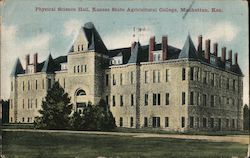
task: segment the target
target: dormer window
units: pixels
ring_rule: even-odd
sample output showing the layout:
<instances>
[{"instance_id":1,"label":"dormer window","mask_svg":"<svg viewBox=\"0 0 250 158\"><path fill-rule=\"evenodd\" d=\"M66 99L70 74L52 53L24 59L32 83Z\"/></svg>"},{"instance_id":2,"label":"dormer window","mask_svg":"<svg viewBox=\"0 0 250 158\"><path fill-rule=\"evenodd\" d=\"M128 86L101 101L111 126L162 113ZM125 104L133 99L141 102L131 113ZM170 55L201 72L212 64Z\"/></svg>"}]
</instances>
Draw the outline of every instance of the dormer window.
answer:
<instances>
[{"instance_id":1,"label":"dormer window","mask_svg":"<svg viewBox=\"0 0 250 158\"><path fill-rule=\"evenodd\" d=\"M119 65L123 63L123 56L116 56L112 58L110 62L110 65Z\"/></svg>"},{"instance_id":2,"label":"dormer window","mask_svg":"<svg viewBox=\"0 0 250 158\"><path fill-rule=\"evenodd\" d=\"M225 67L227 70L231 68L231 64L228 60L227 62L226 60Z\"/></svg>"},{"instance_id":3,"label":"dormer window","mask_svg":"<svg viewBox=\"0 0 250 158\"><path fill-rule=\"evenodd\" d=\"M34 73L34 65L28 65L27 70L28 68L28 73Z\"/></svg>"},{"instance_id":4,"label":"dormer window","mask_svg":"<svg viewBox=\"0 0 250 158\"><path fill-rule=\"evenodd\" d=\"M162 51L153 51L153 61L158 62L158 61L162 61Z\"/></svg>"},{"instance_id":5,"label":"dormer window","mask_svg":"<svg viewBox=\"0 0 250 158\"><path fill-rule=\"evenodd\" d=\"M216 57L211 55L210 58L210 63L214 65L216 65Z\"/></svg>"},{"instance_id":6,"label":"dormer window","mask_svg":"<svg viewBox=\"0 0 250 158\"><path fill-rule=\"evenodd\" d=\"M61 66L61 70L67 70L67 63L62 63L60 64Z\"/></svg>"}]
</instances>

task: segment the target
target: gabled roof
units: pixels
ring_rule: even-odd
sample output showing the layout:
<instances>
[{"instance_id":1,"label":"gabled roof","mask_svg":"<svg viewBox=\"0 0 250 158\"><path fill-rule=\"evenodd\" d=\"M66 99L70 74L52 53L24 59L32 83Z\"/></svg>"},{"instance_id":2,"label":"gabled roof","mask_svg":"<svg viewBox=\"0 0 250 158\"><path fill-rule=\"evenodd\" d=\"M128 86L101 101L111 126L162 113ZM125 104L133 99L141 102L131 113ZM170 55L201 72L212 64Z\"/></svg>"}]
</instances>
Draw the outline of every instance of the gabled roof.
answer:
<instances>
[{"instance_id":1,"label":"gabled roof","mask_svg":"<svg viewBox=\"0 0 250 158\"><path fill-rule=\"evenodd\" d=\"M19 58L18 57L15 63L11 73L11 77L17 76L17 74L23 74L24 72L24 70L22 66Z\"/></svg>"},{"instance_id":2,"label":"gabled roof","mask_svg":"<svg viewBox=\"0 0 250 158\"><path fill-rule=\"evenodd\" d=\"M184 45L180 53L178 58L180 59L183 58L187 58L198 59L198 55L196 54L198 54L196 50L192 40L190 36L191 35L188 35Z\"/></svg>"},{"instance_id":3,"label":"gabled roof","mask_svg":"<svg viewBox=\"0 0 250 158\"><path fill-rule=\"evenodd\" d=\"M84 39L85 37L88 43L86 44L88 45L87 48L89 50L93 50L99 53L106 54L107 54L107 49L101 38L94 25L92 22L87 22L89 23L85 23L84 27L81 28L79 32L79 34L78 36L81 35L80 33L83 32L83 36L85 36ZM72 46L69 51L69 53L73 52L73 46Z\"/></svg>"}]
</instances>

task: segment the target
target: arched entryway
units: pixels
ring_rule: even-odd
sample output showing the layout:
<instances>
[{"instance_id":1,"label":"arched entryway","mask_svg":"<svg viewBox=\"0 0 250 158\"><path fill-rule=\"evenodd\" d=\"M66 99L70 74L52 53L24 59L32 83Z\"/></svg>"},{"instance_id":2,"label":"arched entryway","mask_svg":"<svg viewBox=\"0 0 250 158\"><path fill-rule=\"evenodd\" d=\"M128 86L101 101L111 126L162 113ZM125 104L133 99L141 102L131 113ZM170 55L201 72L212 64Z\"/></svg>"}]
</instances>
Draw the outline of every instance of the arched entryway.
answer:
<instances>
[{"instance_id":1,"label":"arched entryway","mask_svg":"<svg viewBox=\"0 0 250 158\"><path fill-rule=\"evenodd\" d=\"M88 101L86 95L87 95L85 91L84 90L79 88L79 90L78 88L75 92L75 96L76 110L77 111L80 113L82 113L83 109L87 106Z\"/></svg>"}]
</instances>

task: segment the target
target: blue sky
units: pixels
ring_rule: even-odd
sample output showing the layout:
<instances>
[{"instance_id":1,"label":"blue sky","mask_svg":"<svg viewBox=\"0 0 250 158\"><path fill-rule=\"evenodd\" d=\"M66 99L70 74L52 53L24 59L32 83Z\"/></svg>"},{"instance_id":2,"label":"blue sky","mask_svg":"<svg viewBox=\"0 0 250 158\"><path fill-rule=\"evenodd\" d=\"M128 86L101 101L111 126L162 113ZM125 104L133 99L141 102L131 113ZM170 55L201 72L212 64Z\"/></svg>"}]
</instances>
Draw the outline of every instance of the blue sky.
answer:
<instances>
[{"instance_id":1,"label":"blue sky","mask_svg":"<svg viewBox=\"0 0 250 158\"><path fill-rule=\"evenodd\" d=\"M24 66L24 60L25 54L33 54L38 51L39 62L45 59L50 53L55 57L66 54L80 27L85 23L90 21L94 23L104 42L109 49L124 47L130 46L133 40L137 40L138 37L133 38L133 27L142 27L146 29L139 38L141 44L148 44L149 37L155 35L157 42L160 42L162 35L168 35L169 44L181 48L189 32L195 44L197 44L197 36L202 34L204 39L211 38L211 43L218 42L219 46L219 55L222 46L226 46L227 50L231 49L239 54L239 63L245 76L244 81L244 103L248 103L248 79L249 75L248 54L248 16L247 3L239 0L209 1L195 1L191 8L220 8L224 12L216 13L195 13L189 12L183 20L184 13L180 12L180 8L188 8L193 1L136 1L87 1L81 0L65 1L51 0L43 1L39 0L35 1L27 0L20 1L16 0L8 0L1 6L2 24L2 63L1 67L2 77L2 98L9 98L9 75L16 58L19 56ZM91 12L91 7L113 8L111 7L122 8L150 8L169 8L176 9L179 11L174 13L168 12L141 12L132 13L126 12ZM52 8L65 7L69 8L88 7L90 12L35 12L36 7L47 8Z\"/></svg>"}]
</instances>

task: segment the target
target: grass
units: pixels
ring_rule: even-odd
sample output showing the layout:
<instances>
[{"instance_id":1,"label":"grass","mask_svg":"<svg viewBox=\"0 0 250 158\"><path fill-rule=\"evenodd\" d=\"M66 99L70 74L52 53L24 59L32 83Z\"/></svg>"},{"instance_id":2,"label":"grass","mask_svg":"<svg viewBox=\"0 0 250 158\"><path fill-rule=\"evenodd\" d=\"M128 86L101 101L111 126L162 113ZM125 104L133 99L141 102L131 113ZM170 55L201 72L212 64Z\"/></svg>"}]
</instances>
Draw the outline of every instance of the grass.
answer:
<instances>
[{"instance_id":1,"label":"grass","mask_svg":"<svg viewBox=\"0 0 250 158\"><path fill-rule=\"evenodd\" d=\"M206 158L230 158L234 156L242 157L246 156L247 150L247 145L235 143L213 142L194 140L171 139L167 138L137 138L129 136L93 135L95 134L80 134L58 133L48 133L26 132L9 132L3 131L3 153L9 158L48 158L46 157L55 158L59 157L62 158L94 158L101 156L111 158L152 158L176 158L199 158L197 157Z\"/></svg>"}]
</instances>

